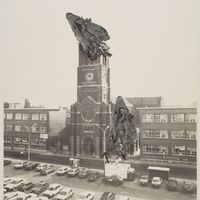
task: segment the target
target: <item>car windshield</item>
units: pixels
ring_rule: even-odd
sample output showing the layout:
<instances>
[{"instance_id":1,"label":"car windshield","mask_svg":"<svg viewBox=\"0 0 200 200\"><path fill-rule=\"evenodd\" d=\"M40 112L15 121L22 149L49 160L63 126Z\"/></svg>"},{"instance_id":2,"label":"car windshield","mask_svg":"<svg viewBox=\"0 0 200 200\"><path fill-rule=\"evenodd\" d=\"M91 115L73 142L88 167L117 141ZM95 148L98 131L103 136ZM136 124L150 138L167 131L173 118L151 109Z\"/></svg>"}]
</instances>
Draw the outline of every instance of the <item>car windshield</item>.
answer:
<instances>
[{"instance_id":1,"label":"car windshield","mask_svg":"<svg viewBox=\"0 0 200 200\"><path fill-rule=\"evenodd\" d=\"M148 176L141 176L141 179L148 179Z\"/></svg>"},{"instance_id":2,"label":"car windshield","mask_svg":"<svg viewBox=\"0 0 200 200\"><path fill-rule=\"evenodd\" d=\"M67 195L67 192L65 191L61 191L60 194L63 195Z\"/></svg>"},{"instance_id":3,"label":"car windshield","mask_svg":"<svg viewBox=\"0 0 200 200\"><path fill-rule=\"evenodd\" d=\"M15 180L14 180L10 183L15 184L19 182Z\"/></svg>"},{"instance_id":4,"label":"car windshield","mask_svg":"<svg viewBox=\"0 0 200 200\"><path fill-rule=\"evenodd\" d=\"M51 187L47 190L53 191L54 189L54 187Z\"/></svg>"},{"instance_id":5,"label":"car windshield","mask_svg":"<svg viewBox=\"0 0 200 200\"><path fill-rule=\"evenodd\" d=\"M83 199L87 198L84 196L86 195L82 195L78 198Z\"/></svg>"},{"instance_id":6,"label":"car windshield","mask_svg":"<svg viewBox=\"0 0 200 200\"><path fill-rule=\"evenodd\" d=\"M159 179L153 179L154 182L159 182Z\"/></svg>"},{"instance_id":7,"label":"car windshield","mask_svg":"<svg viewBox=\"0 0 200 200\"><path fill-rule=\"evenodd\" d=\"M38 188L42 187L42 185L43 184L39 183L34 186Z\"/></svg>"}]
</instances>

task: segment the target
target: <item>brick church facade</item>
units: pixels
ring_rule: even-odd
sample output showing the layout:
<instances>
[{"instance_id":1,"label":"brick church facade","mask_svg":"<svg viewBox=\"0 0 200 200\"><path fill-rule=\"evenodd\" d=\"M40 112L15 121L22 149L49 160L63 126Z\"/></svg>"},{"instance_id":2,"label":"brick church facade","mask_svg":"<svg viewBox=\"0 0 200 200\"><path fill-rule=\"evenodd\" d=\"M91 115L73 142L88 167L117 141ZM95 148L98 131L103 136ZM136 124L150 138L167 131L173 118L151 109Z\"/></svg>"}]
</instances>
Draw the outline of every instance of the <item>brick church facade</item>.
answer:
<instances>
[{"instance_id":1,"label":"brick church facade","mask_svg":"<svg viewBox=\"0 0 200 200\"><path fill-rule=\"evenodd\" d=\"M79 64L77 70L77 102L71 106L71 113L70 136L69 135L71 150L72 155L77 156L87 156L100 158L103 153L103 144L104 139L109 142L109 136L110 128L107 129L105 136L107 138L104 138L104 130L110 125L111 117L110 89L110 76L109 61L109 57L105 56L98 57L95 61L90 60L86 54L82 50L80 45L79 48ZM108 150L110 144L106 144L106 149Z\"/></svg>"}]
</instances>

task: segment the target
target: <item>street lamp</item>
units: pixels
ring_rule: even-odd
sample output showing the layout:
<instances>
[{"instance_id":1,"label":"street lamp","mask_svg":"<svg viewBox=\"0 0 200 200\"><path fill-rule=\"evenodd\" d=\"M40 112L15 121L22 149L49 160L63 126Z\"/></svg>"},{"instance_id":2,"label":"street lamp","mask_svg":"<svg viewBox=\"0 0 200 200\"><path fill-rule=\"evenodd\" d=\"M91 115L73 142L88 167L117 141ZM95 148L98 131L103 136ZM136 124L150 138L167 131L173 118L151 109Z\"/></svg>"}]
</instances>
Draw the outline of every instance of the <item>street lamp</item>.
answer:
<instances>
[{"instance_id":1,"label":"street lamp","mask_svg":"<svg viewBox=\"0 0 200 200\"><path fill-rule=\"evenodd\" d=\"M17 121L15 122L22 125L23 125L28 132L29 134L29 141L28 154L28 162L30 162L30 158L31 144L31 131L34 126L38 126L37 125L36 123L31 126L30 128L25 124L21 122Z\"/></svg>"},{"instance_id":2,"label":"street lamp","mask_svg":"<svg viewBox=\"0 0 200 200\"><path fill-rule=\"evenodd\" d=\"M100 126L98 125L100 124L93 124L96 126L103 132L103 153L107 152L106 151L106 132L110 126L108 126L104 129Z\"/></svg>"}]
</instances>

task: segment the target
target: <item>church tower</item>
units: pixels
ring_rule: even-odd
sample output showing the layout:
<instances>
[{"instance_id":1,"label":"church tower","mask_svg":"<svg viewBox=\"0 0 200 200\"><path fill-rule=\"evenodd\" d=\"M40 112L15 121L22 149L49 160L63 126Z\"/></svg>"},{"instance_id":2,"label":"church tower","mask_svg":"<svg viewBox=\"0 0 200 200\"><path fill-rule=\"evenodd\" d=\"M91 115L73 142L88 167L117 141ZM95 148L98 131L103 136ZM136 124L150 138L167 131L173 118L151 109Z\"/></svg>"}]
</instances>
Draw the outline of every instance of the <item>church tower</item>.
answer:
<instances>
[{"instance_id":1,"label":"church tower","mask_svg":"<svg viewBox=\"0 0 200 200\"><path fill-rule=\"evenodd\" d=\"M99 56L96 60L92 60L88 57L87 53L82 50L82 46L79 44L79 64L77 70L77 102L71 106L71 132L70 139L71 151L73 155L80 156L100 157L108 147L109 143L105 145L105 141L108 141L109 133L109 129L111 117L110 88L110 79L109 56Z\"/></svg>"}]
</instances>

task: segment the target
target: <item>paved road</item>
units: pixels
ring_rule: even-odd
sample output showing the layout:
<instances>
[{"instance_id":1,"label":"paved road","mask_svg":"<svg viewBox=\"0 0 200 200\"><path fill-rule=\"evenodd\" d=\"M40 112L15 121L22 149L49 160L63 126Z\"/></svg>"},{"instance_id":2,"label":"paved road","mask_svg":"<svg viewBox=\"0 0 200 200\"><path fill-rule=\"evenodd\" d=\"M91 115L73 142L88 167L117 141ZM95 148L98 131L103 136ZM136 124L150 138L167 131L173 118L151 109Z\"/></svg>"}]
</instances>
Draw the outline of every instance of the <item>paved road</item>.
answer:
<instances>
[{"instance_id":1,"label":"paved road","mask_svg":"<svg viewBox=\"0 0 200 200\"><path fill-rule=\"evenodd\" d=\"M13 166L19 160L13 159L12 160L12 164L8 165L4 167L4 176L10 176L8 177L13 176L25 178L33 181L34 183L40 181L40 180L44 180L50 183L58 183L63 185L63 187L73 187L75 191L75 195L72 200L75 200L78 193L79 195L82 190L90 190L95 191L95 200L99 199L101 195L104 191L115 192L116 194L127 195L125 196L130 196L132 200L188 200L192 200L196 199L196 195L184 194L183 194L179 192L171 192L167 191L164 185L159 189L155 189L150 187L151 186L143 187L139 186L138 181L139 180L136 180L132 182L125 182L122 186L118 187L110 186L105 185L99 181L98 181L94 183L88 183L86 179L80 179L76 177L72 178L70 178L66 176L58 176L54 173L46 176L41 176L38 172L34 171L26 171L21 169L19 170L15 170ZM60 167L62 165L54 165L56 169Z\"/></svg>"}]
</instances>

